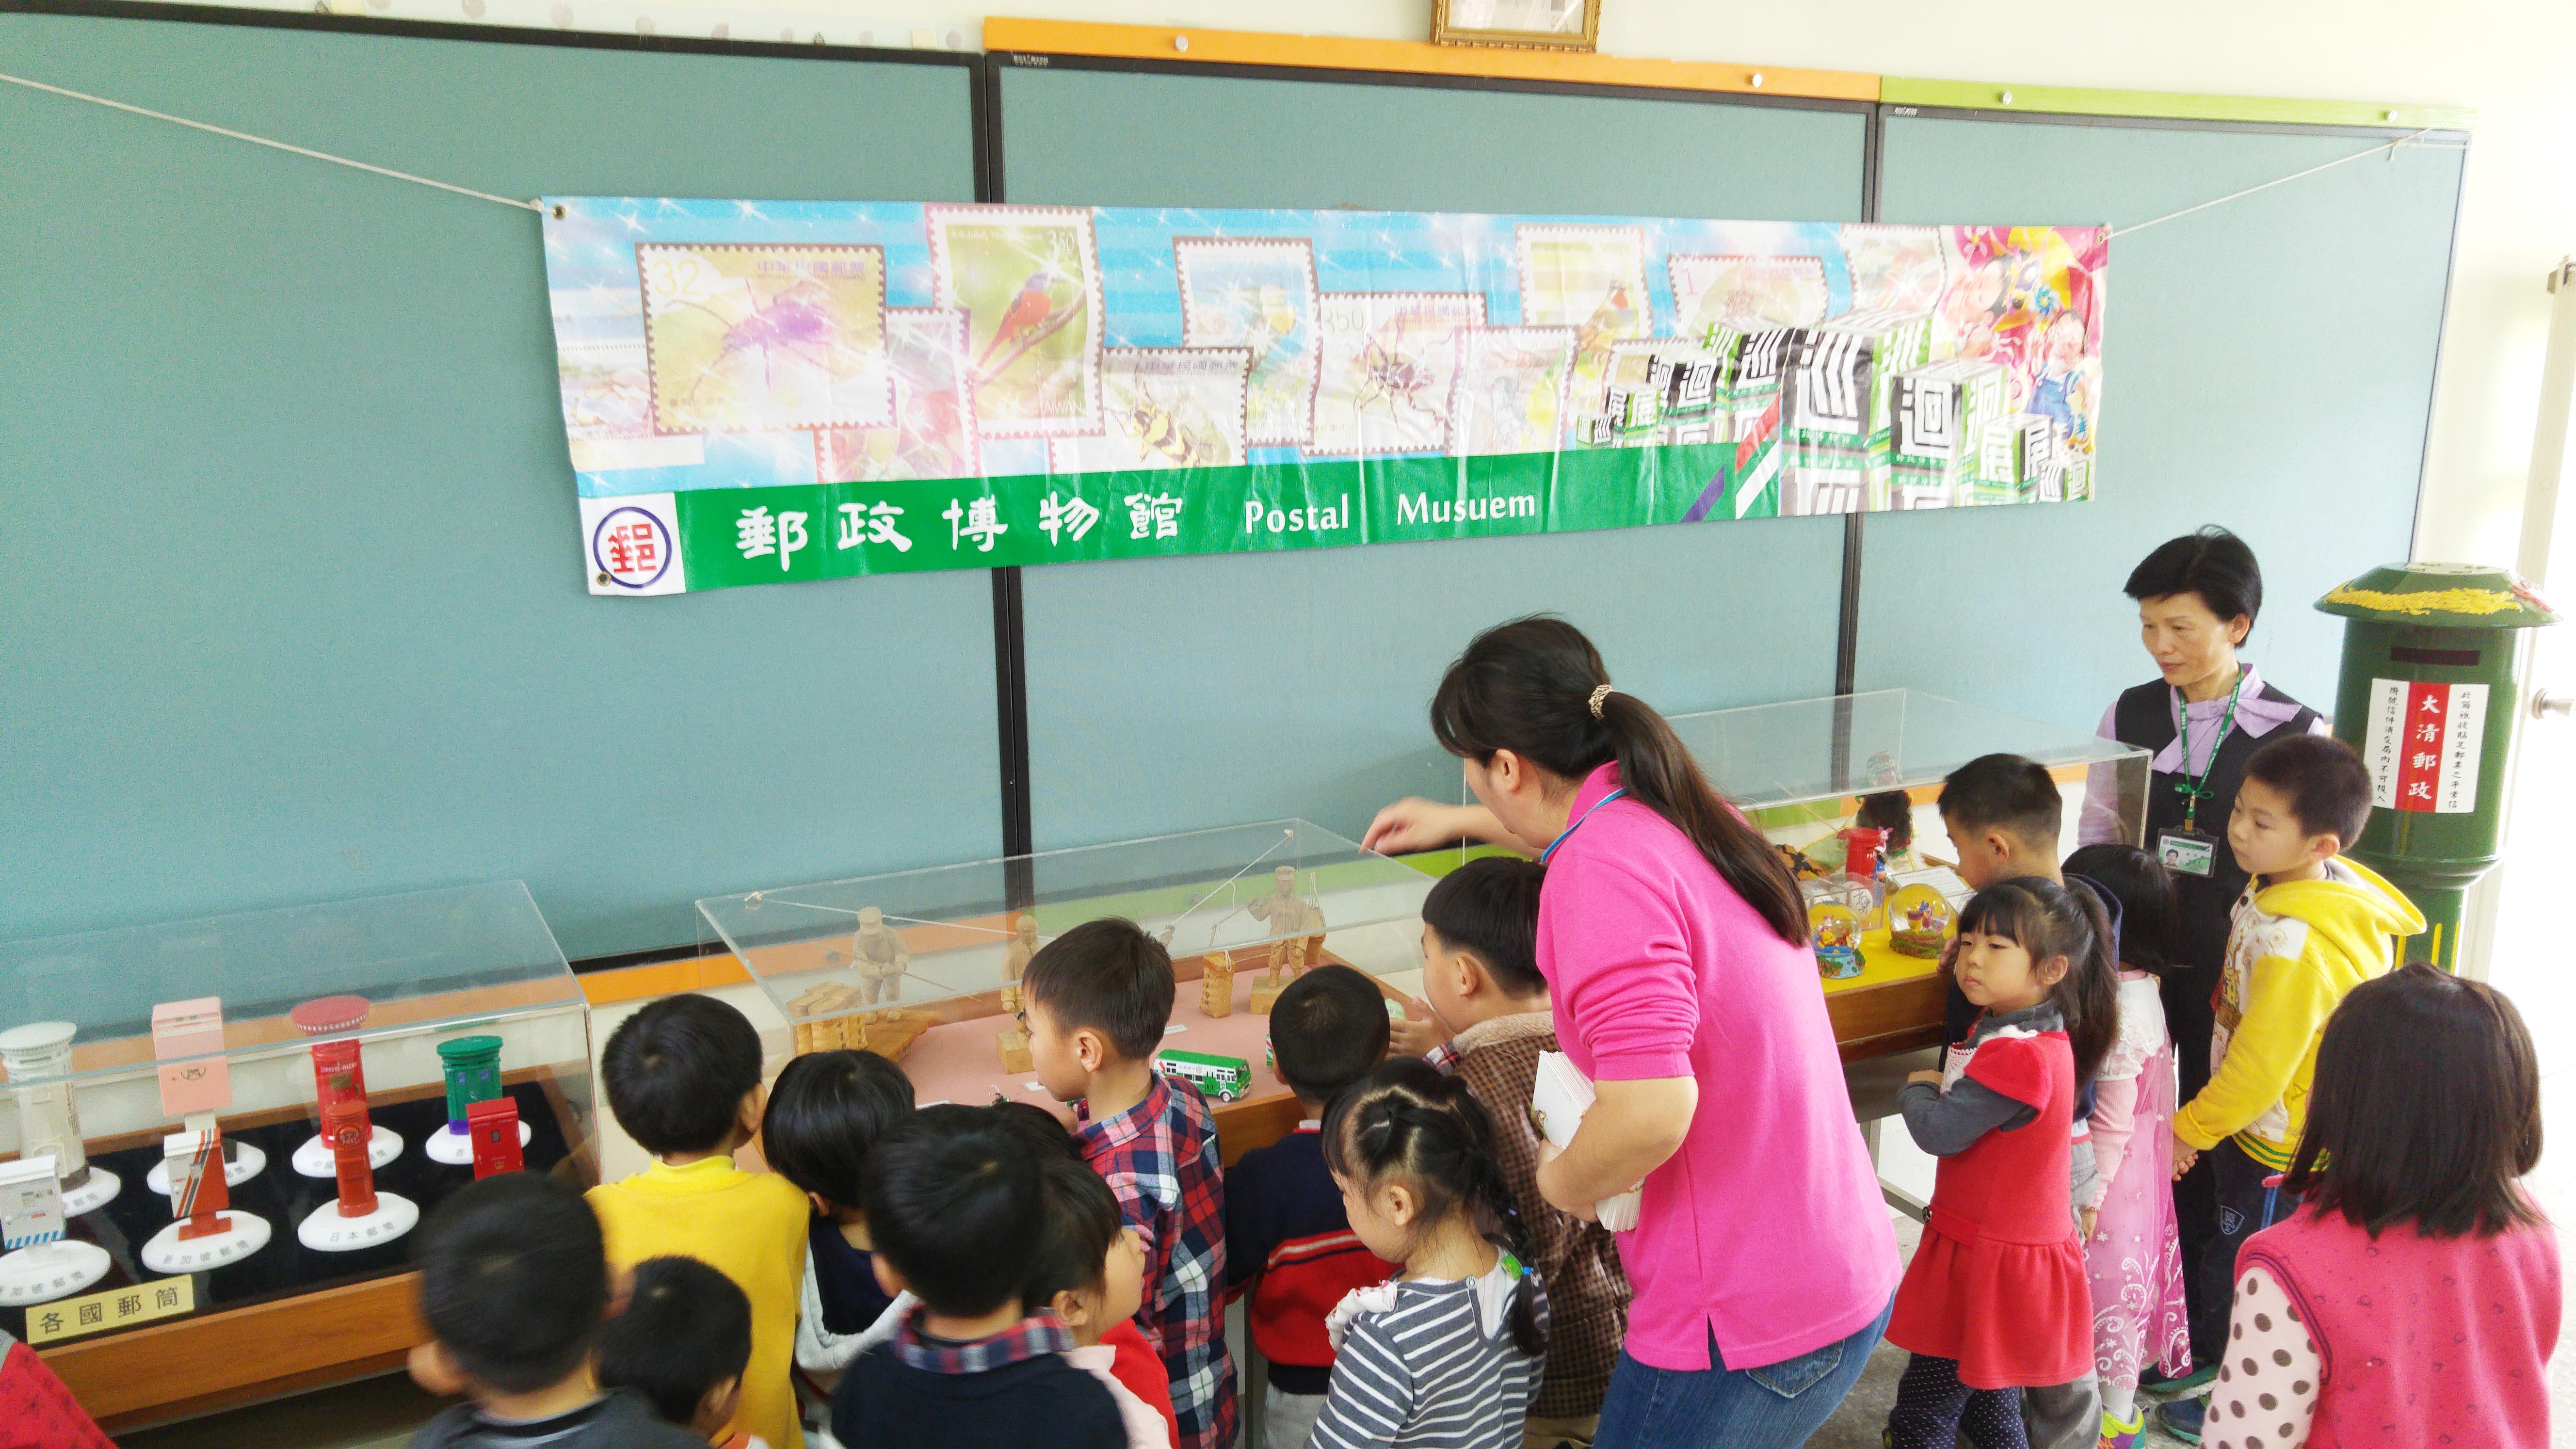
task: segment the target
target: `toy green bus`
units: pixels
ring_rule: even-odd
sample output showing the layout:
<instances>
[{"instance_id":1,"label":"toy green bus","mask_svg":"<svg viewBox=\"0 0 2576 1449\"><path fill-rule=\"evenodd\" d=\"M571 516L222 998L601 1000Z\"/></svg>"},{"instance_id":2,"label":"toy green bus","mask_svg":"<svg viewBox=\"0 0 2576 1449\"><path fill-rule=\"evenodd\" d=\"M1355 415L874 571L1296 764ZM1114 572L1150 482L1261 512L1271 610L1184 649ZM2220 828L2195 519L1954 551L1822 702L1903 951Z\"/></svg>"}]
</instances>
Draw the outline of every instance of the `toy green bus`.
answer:
<instances>
[{"instance_id":1,"label":"toy green bus","mask_svg":"<svg viewBox=\"0 0 2576 1449\"><path fill-rule=\"evenodd\" d=\"M1232 1102L1249 1094L1252 1073L1246 1059L1166 1048L1157 1055L1156 1065L1164 1075L1193 1083L1207 1096L1215 1101Z\"/></svg>"}]
</instances>

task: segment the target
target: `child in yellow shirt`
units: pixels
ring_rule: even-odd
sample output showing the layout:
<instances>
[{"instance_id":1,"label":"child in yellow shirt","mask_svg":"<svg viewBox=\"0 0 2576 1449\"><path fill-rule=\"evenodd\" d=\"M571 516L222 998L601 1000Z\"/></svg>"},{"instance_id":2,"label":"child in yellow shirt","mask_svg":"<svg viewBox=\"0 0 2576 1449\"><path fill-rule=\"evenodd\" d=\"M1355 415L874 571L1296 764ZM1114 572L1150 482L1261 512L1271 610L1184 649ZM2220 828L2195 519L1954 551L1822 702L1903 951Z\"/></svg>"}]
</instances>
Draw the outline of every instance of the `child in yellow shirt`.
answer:
<instances>
[{"instance_id":1,"label":"child in yellow shirt","mask_svg":"<svg viewBox=\"0 0 2576 1449\"><path fill-rule=\"evenodd\" d=\"M652 1167L619 1182L602 1184L587 1194L603 1230L609 1266L620 1273L649 1258L673 1255L695 1258L717 1268L744 1290L752 1309L752 1348L732 1429L758 1436L774 1449L802 1449L790 1373L804 1261L808 1206L804 1193L776 1173L745 1173L733 1163L732 1153L753 1139L762 1116L761 1051L756 1032L738 1010L710 997L687 993L650 1003L615 1029L602 1055L602 1080L616 1122L657 1160Z\"/></svg>"},{"instance_id":2,"label":"child in yellow shirt","mask_svg":"<svg viewBox=\"0 0 2576 1449\"><path fill-rule=\"evenodd\" d=\"M2422 914L2388 882L2341 855L2368 822L2374 782L2355 750L2330 736L2283 733L2250 755L2228 826L2228 845L2250 881L2234 907L2210 1050L2211 1078L2173 1117L2173 1169L2178 1178L2205 1152L2211 1160L2220 1231L2196 1262L2184 1265L2203 1287L2190 1323L2194 1362L2224 1363L2238 1254L2247 1238L2294 1212L2301 1200L2268 1184L2289 1168L2304 1128L2320 1042L2328 1019L2352 988L2395 968L2399 942L2425 928ZM2206 1401L2177 1398L2158 1411L2159 1422L2196 1443Z\"/></svg>"}]
</instances>

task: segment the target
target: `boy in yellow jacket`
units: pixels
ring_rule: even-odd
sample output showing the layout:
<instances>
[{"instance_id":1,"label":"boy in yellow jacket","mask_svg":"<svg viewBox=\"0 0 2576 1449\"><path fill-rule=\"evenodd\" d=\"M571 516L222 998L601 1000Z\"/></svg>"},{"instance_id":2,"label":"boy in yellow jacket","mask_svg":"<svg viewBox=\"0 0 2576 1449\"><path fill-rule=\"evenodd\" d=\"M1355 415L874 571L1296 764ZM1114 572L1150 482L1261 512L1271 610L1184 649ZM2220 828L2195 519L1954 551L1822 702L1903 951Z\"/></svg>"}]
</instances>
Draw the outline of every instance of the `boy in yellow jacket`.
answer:
<instances>
[{"instance_id":1,"label":"boy in yellow jacket","mask_svg":"<svg viewBox=\"0 0 2576 1449\"><path fill-rule=\"evenodd\" d=\"M2234 907L2211 1047L2212 1075L2202 1090L2173 1116L2174 1171L2177 1178L2205 1151L2211 1158L2221 1231L2200 1262L2186 1265L2206 1290L2190 1327L2195 1363L2218 1364L2224 1355L2237 1253L2246 1238L2298 1207L2298 1200L2266 1184L2287 1169L2304 1127L2319 1041L2328 1018L2352 987L2394 969L2399 940L2423 931L2425 919L2396 888L2340 853L2362 831L2372 805L2372 780L2357 753L2331 736L2287 734L2267 742L2250 756L2228 827L2229 846L2251 880ZM2193 1423L2167 1427L2198 1430L2198 1400L2166 1405Z\"/></svg>"}]
</instances>

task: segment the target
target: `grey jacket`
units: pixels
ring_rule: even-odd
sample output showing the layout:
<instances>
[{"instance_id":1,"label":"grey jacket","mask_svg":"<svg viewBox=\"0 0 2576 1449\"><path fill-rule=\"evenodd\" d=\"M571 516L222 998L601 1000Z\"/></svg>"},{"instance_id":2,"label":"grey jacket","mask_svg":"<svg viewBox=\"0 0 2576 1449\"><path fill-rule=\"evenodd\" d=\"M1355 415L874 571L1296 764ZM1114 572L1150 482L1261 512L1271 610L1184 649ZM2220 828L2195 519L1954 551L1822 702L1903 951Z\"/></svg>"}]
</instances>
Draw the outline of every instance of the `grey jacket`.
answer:
<instances>
[{"instance_id":1,"label":"grey jacket","mask_svg":"<svg viewBox=\"0 0 2576 1449\"><path fill-rule=\"evenodd\" d=\"M474 1404L464 1404L445 1411L411 1439L409 1449L709 1449L705 1442L685 1429L661 1421L643 1398L625 1390L612 1390L588 1408L553 1419L528 1423L503 1423L485 1419Z\"/></svg>"}]
</instances>

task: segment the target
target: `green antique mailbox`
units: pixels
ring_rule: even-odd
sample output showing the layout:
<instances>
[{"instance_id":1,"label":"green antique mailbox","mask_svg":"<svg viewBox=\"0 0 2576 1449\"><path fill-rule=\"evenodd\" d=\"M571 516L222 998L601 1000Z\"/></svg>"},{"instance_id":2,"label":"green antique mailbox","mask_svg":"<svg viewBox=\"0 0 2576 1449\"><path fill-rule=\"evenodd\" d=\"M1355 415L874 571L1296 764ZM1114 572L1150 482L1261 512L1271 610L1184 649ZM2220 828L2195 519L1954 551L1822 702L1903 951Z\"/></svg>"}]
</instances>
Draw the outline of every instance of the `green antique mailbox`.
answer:
<instances>
[{"instance_id":1,"label":"green antique mailbox","mask_svg":"<svg viewBox=\"0 0 2576 1449\"><path fill-rule=\"evenodd\" d=\"M503 1095L499 1059L504 1043L498 1036L469 1036L438 1044L445 1081L447 1113L451 1132L464 1133L471 1105Z\"/></svg>"},{"instance_id":2,"label":"green antique mailbox","mask_svg":"<svg viewBox=\"0 0 2576 1449\"><path fill-rule=\"evenodd\" d=\"M2379 567L2330 591L2316 607L2347 619L2333 732L2360 752L2372 775L2374 810L2352 854L2406 893L2429 922L2426 936L2407 943L2404 956L2455 970L2464 892L2498 862L2503 795L2520 720L2533 629L2559 617L2509 570L2466 564L2398 564Z\"/></svg>"}]
</instances>

